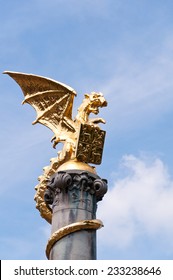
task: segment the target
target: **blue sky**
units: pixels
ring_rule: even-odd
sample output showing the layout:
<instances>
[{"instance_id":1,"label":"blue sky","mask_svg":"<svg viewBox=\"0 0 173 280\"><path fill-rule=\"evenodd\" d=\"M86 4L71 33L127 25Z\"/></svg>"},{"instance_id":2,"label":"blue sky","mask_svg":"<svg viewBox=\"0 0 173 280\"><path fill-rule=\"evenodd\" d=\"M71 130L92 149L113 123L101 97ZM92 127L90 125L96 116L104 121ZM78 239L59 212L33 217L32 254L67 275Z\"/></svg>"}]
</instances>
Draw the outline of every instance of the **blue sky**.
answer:
<instances>
[{"instance_id":1,"label":"blue sky","mask_svg":"<svg viewBox=\"0 0 173 280\"><path fill-rule=\"evenodd\" d=\"M98 205L97 217L103 221L105 227L98 231L97 245L98 259L173 259L173 159L172 155L173 145L173 23L172 15L173 2L168 0L82 0L32 0L28 1L16 0L2 0L0 12L0 64L1 72L6 70L37 74L51 78L67 84L76 90L78 95L75 101L74 115L83 98L83 93L101 90L110 105L100 111L100 116L106 119L107 123L103 126L107 133L102 165L97 167L98 175L109 180L109 191ZM21 90L14 81L7 76L1 74L0 81L1 127L0 140L1 158L0 162L1 174L0 194L1 198L0 211L1 226L0 235L0 259L45 259L45 247L50 234L50 227L39 215L33 199L38 176L42 174L42 168L49 164L49 159L57 155L50 142L53 132L40 125L30 125L35 118L35 111L28 105L20 106L23 99Z\"/></svg>"}]
</instances>

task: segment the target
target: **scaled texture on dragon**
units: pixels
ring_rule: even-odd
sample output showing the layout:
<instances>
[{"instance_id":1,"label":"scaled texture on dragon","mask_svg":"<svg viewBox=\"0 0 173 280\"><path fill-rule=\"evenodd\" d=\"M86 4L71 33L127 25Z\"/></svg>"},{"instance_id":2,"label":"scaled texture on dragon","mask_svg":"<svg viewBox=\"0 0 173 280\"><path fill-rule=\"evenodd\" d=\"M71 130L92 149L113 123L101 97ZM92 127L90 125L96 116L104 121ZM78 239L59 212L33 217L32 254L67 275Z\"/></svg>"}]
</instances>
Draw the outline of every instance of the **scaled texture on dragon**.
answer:
<instances>
[{"instance_id":1,"label":"scaled texture on dragon","mask_svg":"<svg viewBox=\"0 0 173 280\"><path fill-rule=\"evenodd\" d=\"M36 191L35 199L36 203L36 207L40 212L41 216L51 223L52 215L51 208L44 202L44 195L47 183L51 176L66 162L81 162L87 165L89 163L96 164L100 164L103 150L105 131L101 130L98 124L101 123L105 123L105 120L101 118L89 118L90 113L99 114L99 107L104 107L108 105L102 93L93 92L89 94L85 94L85 97L81 105L78 109L76 117L72 120L72 111L74 98L76 94L75 90L64 84L48 78L31 74L20 73L16 72L6 71L3 74L7 74L16 81L23 91L24 97L22 104L27 103L31 105L36 111L37 117L33 124L40 123L46 126L53 131L54 135L52 139L54 149L59 142L64 143L62 151L58 152L58 156L50 160L50 166L43 167L43 175L39 176L39 184L35 187Z\"/></svg>"}]
</instances>

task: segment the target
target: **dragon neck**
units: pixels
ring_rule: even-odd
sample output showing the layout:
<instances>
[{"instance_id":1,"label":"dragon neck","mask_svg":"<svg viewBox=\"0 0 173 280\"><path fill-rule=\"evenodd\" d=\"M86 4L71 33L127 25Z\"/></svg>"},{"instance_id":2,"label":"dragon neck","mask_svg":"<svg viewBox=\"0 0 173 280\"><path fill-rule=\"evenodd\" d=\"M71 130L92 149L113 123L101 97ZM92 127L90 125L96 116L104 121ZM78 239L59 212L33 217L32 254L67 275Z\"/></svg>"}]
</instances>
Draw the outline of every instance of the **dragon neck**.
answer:
<instances>
[{"instance_id":1,"label":"dragon neck","mask_svg":"<svg viewBox=\"0 0 173 280\"><path fill-rule=\"evenodd\" d=\"M76 117L76 120L81 121L79 122L84 123L88 122L89 111L88 108L90 103L88 99L86 100L84 100L80 107L78 109L78 113Z\"/></svg>"}]
</instances>

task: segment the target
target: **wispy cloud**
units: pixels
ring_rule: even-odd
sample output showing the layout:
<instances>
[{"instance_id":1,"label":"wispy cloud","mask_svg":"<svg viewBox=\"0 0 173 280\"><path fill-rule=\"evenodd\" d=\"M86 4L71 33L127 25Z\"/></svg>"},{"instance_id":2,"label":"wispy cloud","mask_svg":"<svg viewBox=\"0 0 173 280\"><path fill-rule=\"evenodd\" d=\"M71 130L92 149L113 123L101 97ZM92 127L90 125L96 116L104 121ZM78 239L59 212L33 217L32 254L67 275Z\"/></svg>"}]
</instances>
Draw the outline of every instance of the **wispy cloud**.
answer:
<instances>
[{"instance_id":1,"label":"wispy cloud","mask_svg":"<svg viewBox=\"0 0 173 280\"><path fill-rule=\"evenodd\" d=\"M160 240L160 247L162 247L162 251L172 248L173 249L172 237L173 231L173 203L173 181L164 163L158 158L153 159L148 157L136 157L132 155L127 155L123 157L121 165L121 173L123 170L123 179L119 178L115 179L107 194L105 196L99 207L98 216L100 218L104 221L105 228L99 232L99 241L102 245L113 248L116 253L116 248L121 249L127 248L133 244L137 238L141 239L144 235L148 238L152 240L159 237L164 240L163 247Z\"/></svg>"},{"instance_id":2,"label":"wispy cloud","mask_svg":"<svg viewBox=\"0 0 173 280\"><path fill-rule=\"evenodd\" d=\"M121 53L120 60L113 55L112 64L112 70L110 78L102 84L101 88L107 99L113 106L109 106L106 118L109 123L112 118L116 120L112 129L117 130L120 128L125 130L129 127L133 127L145 124L149 125L150 122L156 121L166 113L172 111L173 95L173 81L172 77L173 67L173 59L172 44L173 40L172 36L164 37L164 43L155 50L150 50L150 54L148 58L143 61L142 59L138 60L135 56L129 53ZM112 71L114 67L115 71Z\"/></svg>"}]
</instances>

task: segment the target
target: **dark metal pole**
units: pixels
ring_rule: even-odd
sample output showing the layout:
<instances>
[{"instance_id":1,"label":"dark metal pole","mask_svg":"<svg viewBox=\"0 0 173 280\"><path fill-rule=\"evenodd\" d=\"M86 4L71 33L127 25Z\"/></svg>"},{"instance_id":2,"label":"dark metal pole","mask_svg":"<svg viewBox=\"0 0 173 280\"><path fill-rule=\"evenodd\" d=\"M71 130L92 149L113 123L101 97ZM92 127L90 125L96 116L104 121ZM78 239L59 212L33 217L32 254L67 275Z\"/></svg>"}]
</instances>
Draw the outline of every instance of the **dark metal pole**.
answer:
<instances>
[{"instance_id":1,"label":"dark metal pole","mask_svg":"<svg viewBox=\"0 0 173 280\"><path fill-rule=\"evenodd\" d=\"M46 252L48 259L58 260L78 260L76 259L85 260L96 260L96 230L102 226L102 222L96 219L97 202L102 199L107 190L107 181L92 173L84 170L67 170L65 171L60 171L54 174L51 178L48 185L48 189L45 194L45 200L48 204L52 203L52 235L47 244Z\"/></svg>"}]
</instances>

